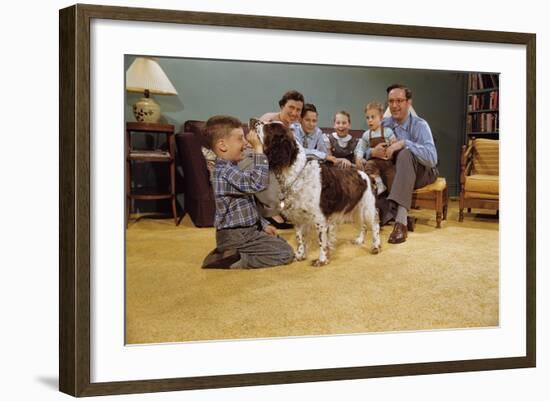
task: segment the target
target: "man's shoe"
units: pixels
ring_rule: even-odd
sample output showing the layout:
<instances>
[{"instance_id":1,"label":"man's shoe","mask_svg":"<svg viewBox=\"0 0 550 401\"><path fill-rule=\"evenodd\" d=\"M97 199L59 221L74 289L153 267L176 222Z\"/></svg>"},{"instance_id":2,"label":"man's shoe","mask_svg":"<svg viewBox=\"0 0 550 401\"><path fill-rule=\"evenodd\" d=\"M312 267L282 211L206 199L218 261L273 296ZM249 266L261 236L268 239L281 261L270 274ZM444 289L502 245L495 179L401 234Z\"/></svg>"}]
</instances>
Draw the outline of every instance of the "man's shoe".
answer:
<instances>
[{"instance_id":1,"label":"man's shoe","mask_svg":"<svg viewBox=\"0 0 550 401\"><path fill-rule=\"evenodd\" d=\"M240 259L240 255L238 251L234 249L229 249L221 252L216 248L207 255L202 264L202 268L207 269L213 268L224 269L230 269L232 264L236 262Z\"/></svg>"},{"instance_id":2,"label":"man's shoe","mask_svg":"<svg viewBox=\"0 0 550 401\"><path fill-rule=\"evenodd\" d=\"M271 217L266 218L266 220L277 229L289 229L294 227L293 225L285 221L283 222L278 222L274 219Z\"/></svg>"},{"instance_id":3,"label":"man's shoe","mask_svg":"<svg viewBox=\"0 0 550 401\"><path fill-rule=\"evenodd\" d=\"M415 217L407 216L407 230L410 232L414 232L415 228L416 220L417 220Z\"/></svg>"},{"instance_id":4,"label":"man's shoe","mask_svg":"<svg viewBox=\"0 0 550 401\"><path fill-rule=\"evenodd\" d=\"M392 244L397 244L405 242L407 237L407 226L402 224L398 222L395 222L393 230L389 237L388 242Z\"/></svg>"}]
</instances>

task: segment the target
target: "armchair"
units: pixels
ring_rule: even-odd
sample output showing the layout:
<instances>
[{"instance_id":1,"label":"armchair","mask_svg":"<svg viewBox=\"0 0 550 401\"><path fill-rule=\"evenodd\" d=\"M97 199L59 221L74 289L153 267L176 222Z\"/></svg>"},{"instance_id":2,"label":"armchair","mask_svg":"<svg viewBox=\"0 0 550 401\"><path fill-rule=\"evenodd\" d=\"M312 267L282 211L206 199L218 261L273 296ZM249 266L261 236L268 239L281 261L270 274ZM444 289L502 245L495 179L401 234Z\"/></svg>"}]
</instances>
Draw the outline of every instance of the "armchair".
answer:
<instances>
[{"instance_id":1,"label":"armchair","mask_svg":"<svg viewBox=\"0 0 550 401\"><path fill-rule=\"evenodd\" d=\"M464 217L464 208L468 208L468 212L473 208L499 210L499 140L485 139L479 138L472 141L468 146L463 145L461 153L460 191L459 210L459 222L462 222Z\"/></svg>"}]
</instances>

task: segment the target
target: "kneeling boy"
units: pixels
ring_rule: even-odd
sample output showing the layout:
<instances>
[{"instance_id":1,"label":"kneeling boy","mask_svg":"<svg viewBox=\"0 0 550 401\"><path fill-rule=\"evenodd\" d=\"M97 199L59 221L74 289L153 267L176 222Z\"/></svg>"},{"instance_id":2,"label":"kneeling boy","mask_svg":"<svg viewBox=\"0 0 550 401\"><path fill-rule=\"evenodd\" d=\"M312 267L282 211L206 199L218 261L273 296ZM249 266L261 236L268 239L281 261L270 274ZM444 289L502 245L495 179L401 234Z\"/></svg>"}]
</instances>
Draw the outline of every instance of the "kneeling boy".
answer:
<instances>
[{"instance_id":1,"label":"kneeling boy","mask_svg":"<svg viewBox=\"0 0 550 401\"><path fill-rule=\"evenodd\" d=\"M268 161L263 152L263 147L255 131L251 130L246 138L239 120L230 116L213 116L206 123L205 132L208 144L217 156L212 179L216 208L214 225L216 229L216 242L217 248L206 257L203 263L203 268L255 268L282 265L290 263L294 256L293 250L285 240L277 236L276 229L259 216L253 194L268 187ZM254 151L252 167L245 171L240 169L237 164L244 156L244 151L247 144L247 139Z\"/></svg>"}]
</instances>

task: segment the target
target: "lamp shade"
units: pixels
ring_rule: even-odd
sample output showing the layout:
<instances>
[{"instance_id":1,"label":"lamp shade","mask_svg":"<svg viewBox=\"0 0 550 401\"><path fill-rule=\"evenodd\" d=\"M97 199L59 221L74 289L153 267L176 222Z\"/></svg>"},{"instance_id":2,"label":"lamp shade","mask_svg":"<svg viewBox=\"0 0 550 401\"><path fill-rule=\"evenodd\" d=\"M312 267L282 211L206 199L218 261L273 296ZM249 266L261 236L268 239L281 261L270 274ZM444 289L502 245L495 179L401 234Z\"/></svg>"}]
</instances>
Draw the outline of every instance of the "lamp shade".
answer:
<instances>
[{"instance_id":1,"label":"lamp shade","mask_svg":"<svg viewBox=\"0 0 550 401\"><path fill-rule=\"evenodd\" d=\"M137 121L149 123L157 123L161 117L160 109L160 105L150 98L150 94L165 95L177 95L177 91L172 84L156 60L150 57L137 57L126 72L126 89L130 92L144 93L144 97L138 100L133 106L134 115Z\"/></svg>"},{"instance_id":2,"label":"lamp shade","mask_svg":"<svg viewBox=\"0 0 550 401\"><path fill-rule=\"evenodd\" d=\"M168 95L177 95L177 91L172 84L156 60L150 57L137 57L127 70L126 75L126 89L131 92L144 93L147 89L151 94Z\"/></svg>"}]
</instances>

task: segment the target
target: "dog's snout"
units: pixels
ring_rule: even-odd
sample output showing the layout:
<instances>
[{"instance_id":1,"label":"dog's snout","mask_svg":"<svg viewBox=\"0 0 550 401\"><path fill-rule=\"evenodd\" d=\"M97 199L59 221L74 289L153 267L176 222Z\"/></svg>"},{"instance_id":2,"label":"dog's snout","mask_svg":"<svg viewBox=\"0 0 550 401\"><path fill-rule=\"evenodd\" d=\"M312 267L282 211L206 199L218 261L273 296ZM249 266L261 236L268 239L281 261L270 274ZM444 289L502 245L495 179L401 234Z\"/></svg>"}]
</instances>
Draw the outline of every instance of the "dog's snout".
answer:
<instances>
[{"instance_id":1,"label":"dog's snout","mask_svg":"<svg viewBox=\"0 0 550 401\"><path fill-rule=\"evenodd\" d=\"M250 118L249 121L249 128L255 128L262 124L261 121L255 118Z\"/></svg>"},{"instance_id":2,"label":"dog's snout","mask_svg":"<svg viewBox=\"0 0 550 401\"><path fill-rule=\"evenodd\" d=\"M249 121L249 129L252 130L252 129L256 131L258 135L259 139L262 144L264 144L264 135L263 131L264 123L261 121L255 118L250 118Z\"/></svg>"}]
</instances>

